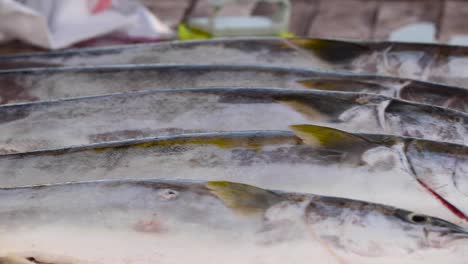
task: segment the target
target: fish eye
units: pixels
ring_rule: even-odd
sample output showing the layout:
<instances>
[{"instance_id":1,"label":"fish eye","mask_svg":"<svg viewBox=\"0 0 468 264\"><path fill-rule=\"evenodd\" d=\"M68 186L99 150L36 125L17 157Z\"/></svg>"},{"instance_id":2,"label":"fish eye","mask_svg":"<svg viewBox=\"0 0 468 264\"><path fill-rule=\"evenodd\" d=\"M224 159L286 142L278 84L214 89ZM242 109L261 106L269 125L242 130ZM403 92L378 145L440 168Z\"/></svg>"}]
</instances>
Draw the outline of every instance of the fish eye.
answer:
<instances>
[{"instance_id":1,"label":"fish eye","mask_svg":"<svg viewBox=\"0 0 468 264\"><path fill-rule=\"evenodd\" d=\"M463 122L463 118L461 117L454 117L453 120L454 118L454 122L461 123Z\"/></svg>"},{"instance_id":2,"label":"fish eye","mask_svg":"<svg viewBox=\"0 0 468 264\"><path fill-rule=\"evenodd\" d=\"M407 217L410 222L417 224L424 224L430 222L430 217L429 217L425 215L417 214L411 213L413 214L409 214L408 217Z\"/></svg>"},{"instance_id":3,"label":"fish eye","mask_svg":"<svg viewBox=\"0 0 468 264\"><path fill-rule=\"evenodd\" d=\"M177 191L170 189L163 189L158 192L158 195L161 199L166 200L171 200L177 198L179 194Z\"/></svg>"}]
</instances>

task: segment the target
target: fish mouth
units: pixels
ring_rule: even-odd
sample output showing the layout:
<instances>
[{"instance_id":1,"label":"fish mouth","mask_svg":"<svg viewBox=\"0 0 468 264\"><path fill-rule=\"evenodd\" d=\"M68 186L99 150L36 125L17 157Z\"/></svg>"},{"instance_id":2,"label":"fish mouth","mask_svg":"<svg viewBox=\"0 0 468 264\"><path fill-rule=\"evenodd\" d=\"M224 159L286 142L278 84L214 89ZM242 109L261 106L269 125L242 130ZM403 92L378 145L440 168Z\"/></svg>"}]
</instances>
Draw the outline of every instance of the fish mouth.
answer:
<instances>
[{"instance_id":1,"label":"fish mouth","mask_svg":"<svg viewBox=\"0 0 468 264\"><path fill-rule=\"evenodd\" d=\"M464 243L464 245L468 245L468 230L455 224L451 223L441 219L432 219L432 224L438 227L427 229L429 228L423 228L425 235L426 241L429 246L434 248L438 248L449 247L459 243Z\"/></svg>"},{"instance_id":2,"label":"fish mouth","mask_svg":"<svg viewBox=\"0 0 468 264\"><path fill-rule=\"evenodd\" d=\"M463 239L467 239L468 242L468 231L458 231L456 232L452 232L452 236L456 238L458 240Z\"/></svg>"},{"instance_id":3,"label":"fish mouth","mask_svg":"<svg viewBox=\"0 0 468 264\"><path fill-rule=\"evenodd\" d=\"M444 246L451 246L455 244L462 243L468 245L468 231L462 230L451 230L444 234L442 234L443 238L444 236L442 244Z\"/></svg>"}]
</instances>

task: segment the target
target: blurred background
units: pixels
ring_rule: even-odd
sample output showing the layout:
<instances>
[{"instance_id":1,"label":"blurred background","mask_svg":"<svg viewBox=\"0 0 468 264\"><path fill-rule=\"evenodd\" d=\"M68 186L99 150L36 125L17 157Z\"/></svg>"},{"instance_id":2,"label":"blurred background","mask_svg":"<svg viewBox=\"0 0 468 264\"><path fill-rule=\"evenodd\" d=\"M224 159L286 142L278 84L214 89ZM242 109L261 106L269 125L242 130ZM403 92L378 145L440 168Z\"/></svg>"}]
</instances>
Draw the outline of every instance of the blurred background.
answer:
<instances>
[{"instance_id":1,"label":"blurred background","mask_svg":"<svg viewBox=\"0 0 468 264\"><path fill-rule=\"evenodd\" d=\"M6 35L0 46L0 54L39 51L51 48L55 49L163 41L177 39L191 39L217 36L260 35L301 36L379 41L384 40L419 42L434 42L464 45L468 45L468 29L465 25L468 9L467 1L463 0L291 0L287 1L221 0L141 0L137 8L138 1L129 0L36 0L32 1L10 0L0 0L0 35ZM131 30L121 30L128 25L115 25L133 15L133 23L140 25ZM44 26L47 30L34 28L40 23L31 21L31 12L43 17ZM120 16L112 16L90 23L97 16L103 16L111 12L120 12ZM17 15L27 8L31 10L25 19ZM24 6L18 9L12 8L12 2ZM34 33L48 31L44 36L35 36ZM33 38L46 40L35 44ZM12 31L23 29L22 35ZM88 8L83 13L80 4ZM114 24L104 27L110 20ZM96 31L87 36L86 31ZM147 14L154 15L154 19ZM103 29L97 30L100 25Z\"/></svg>"}]
</instances>

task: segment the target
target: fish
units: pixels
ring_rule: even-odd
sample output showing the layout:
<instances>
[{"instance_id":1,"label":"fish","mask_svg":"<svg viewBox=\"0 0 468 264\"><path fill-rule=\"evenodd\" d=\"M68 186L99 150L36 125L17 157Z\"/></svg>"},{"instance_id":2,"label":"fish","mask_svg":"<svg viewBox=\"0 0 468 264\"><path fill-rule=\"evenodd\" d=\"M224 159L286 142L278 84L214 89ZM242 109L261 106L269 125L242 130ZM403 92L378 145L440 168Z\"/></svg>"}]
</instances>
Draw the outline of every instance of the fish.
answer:
<instances>
[{"instance_id":1,"label":"fish","mask_svg":"<svg viewBox=\"0 0 468 264\"><path fill-rule=\"evenodd\" d=\"M225 180L255 185L264 188L306 192L386 204L416 212L424 212L448 220L462 226L468 227L467 189L462 168L467 165L468 147L446 143L394 136L350 133L325 127L309 125L296 125L291 127L293 131L245 131L185 134L142 139L93 144L84 146L0 155L0 187L7 188L45 184L114 179L144 179Z\"/></svg>"},{"instance_id":2,"label":"fish","mask_svg":"<svg viewBox=\"0 0 468 264\"><path fill-rule=\"evenodd\" d=\"M89 144L134 138L142 138L198 132L210 132L252 130L289 130L288 125L299 124L311 124L327 126L351 132L379 133L390 134L456 143L465 145L467 115L461 112L429 105L412 103L382 96L357 93L284 89L248 88L206 88L202 89L189 89L145 91L81 98L0 106L0 150L2 154Z\"/></svg>"},{"instance_id":3,"label":"fish","mask_svg":"<svg viewBox=\"0 0 468 264\"><path fill-rule=\"evenodd\" d=\"M355 200L304 193L292 193L265 189L250 185L225 181L109 180L99 181L37 186L9 189L0 189L0 245L0 263L173 263L185 258L200 263L204 258L236 249L236 260L250 258L244 248L253 247L259 251L253 257L258 261L260 256L266 253L278 256L277 248L284 244L294 254L323 250L336 259L346 260L356 257L371 263L390 257L426 261L435 253L440 253L458 263L468 242L468 232L461 227L442 219L389 206ZM309 258L300 258L299 263L309 263ZM208 247L212 254L204 255ZM308 251L303 251L305 245Z\"/></svg>"},{"instance_id":4,"label":"fish","mask_svg":"<svg viewBox=\"0 0 468 264\"><path fill-rule=\"evenodd\" d=\"M190 88L201 88L218 87L241 88L245 87L256 88L268 87L273 88L310 89L378 94L402 99L414 102L440 106L464 112L468 112L468 91L463 88L407 79L382 76L317 71L304 69L264 66L240 65L129 65L125 66L104 66L25 69L0 72L0 85L9 88L0 90L0 105L91 96L133 91Z\"/></svg>"},{"instance_id":5,"label":"fish","mask_svg":"<svg viewBox=\"0 0 468 264\"><path fill-rule=\"evenodd\" d=\"M255 65L292 67L332 71L372 74L400 77L466 87L468 83L466 75L468 47L433 44L405 43L391 42L348 41L312 38L245 37L243 38L224 38L207 40L181 41L113 47L77 49L63 51L7 56L0 57L0 69L7 69L49 67L114 65L135 64L213 64L236 65L242 64Z\"/></svg>"},{"instance_id":6,"label":"fish","mask_svg":"<svg viewBox=\"0 0 468 264\"><path fill-rule=\"evenodd\" d=\"M414 176L417 182L453 213L463 220L468 222L468 209L467 205L468 191L468 180L466 172L468 150L465 146L404 137L396 137L387 135L365 134L355 134L329 128L311 125L292 125L292 130L307 144L314 146L319 149L335 150L353 158L360 162L367 162L362 159L367 156L369 160L380 160L375 150L382 148L389 148L395 151L397 159L399 159L400 167Z\"/></svg>"}]
</instances>

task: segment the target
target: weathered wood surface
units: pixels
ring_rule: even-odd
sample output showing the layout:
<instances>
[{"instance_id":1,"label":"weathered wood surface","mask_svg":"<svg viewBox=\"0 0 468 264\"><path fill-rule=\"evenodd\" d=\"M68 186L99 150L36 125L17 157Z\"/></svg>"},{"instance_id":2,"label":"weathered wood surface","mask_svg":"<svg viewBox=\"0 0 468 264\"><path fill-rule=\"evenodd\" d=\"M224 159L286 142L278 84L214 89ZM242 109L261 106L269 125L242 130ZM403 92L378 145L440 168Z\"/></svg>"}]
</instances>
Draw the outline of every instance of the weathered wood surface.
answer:
<instances>
[{"instance_id":1,"label":"weathered wood surface","mask_svg":"<svg viewBox=\"0 0 468 264\"><path fill-rule=\"evenodd\" d=\"M447 42L458 35L464 35L468 37L468 28L467 24L468 12L468 2L464 1L449 1L445 4L444 13L444 17L441 24L440 41Z\"/></svg>"},{"instance_id":2,"label":"weathered wood surface","mask_svg":"<svg viewBox=\"0 0 468 264\"><path fill-rule=\"evenodd\" d=\"M384 40L388 39L391 32L403 26L421 22L428 22L437 25L443 5L443 1L437 0L428 0L424 1L382 1L379 3L376 23L373 25L374 33L371 39L380 40Z\"/></svg>"}]
</instances>

